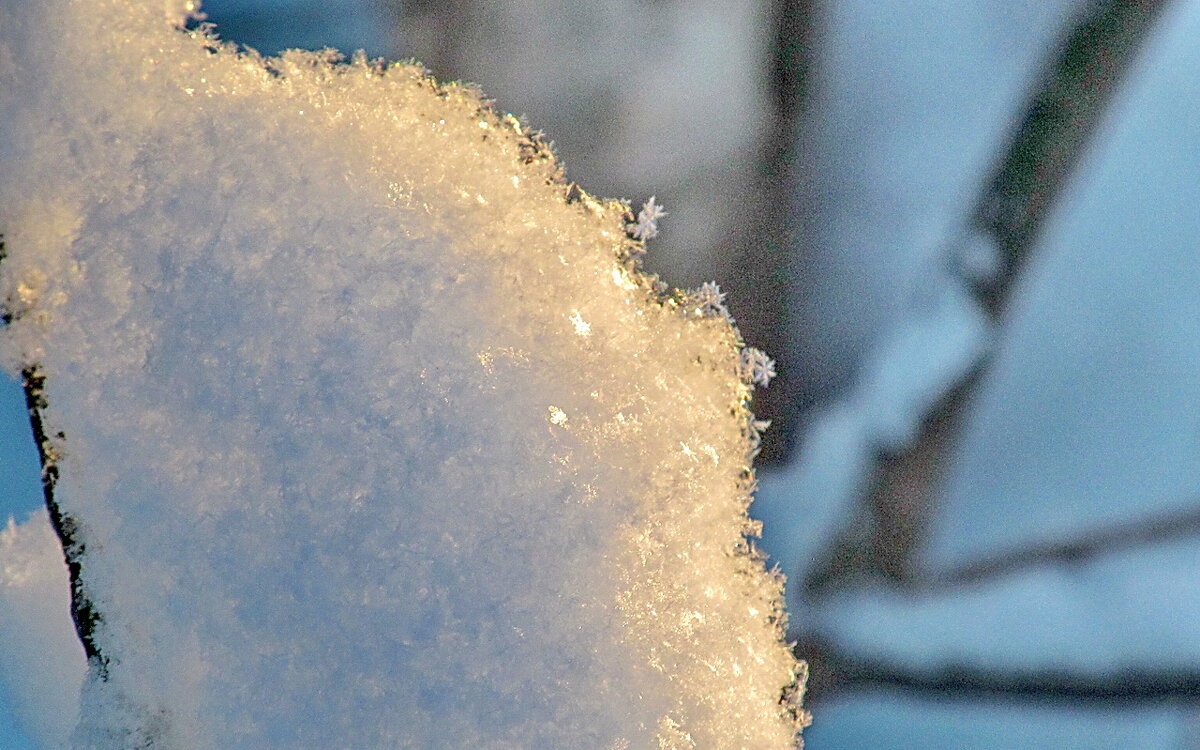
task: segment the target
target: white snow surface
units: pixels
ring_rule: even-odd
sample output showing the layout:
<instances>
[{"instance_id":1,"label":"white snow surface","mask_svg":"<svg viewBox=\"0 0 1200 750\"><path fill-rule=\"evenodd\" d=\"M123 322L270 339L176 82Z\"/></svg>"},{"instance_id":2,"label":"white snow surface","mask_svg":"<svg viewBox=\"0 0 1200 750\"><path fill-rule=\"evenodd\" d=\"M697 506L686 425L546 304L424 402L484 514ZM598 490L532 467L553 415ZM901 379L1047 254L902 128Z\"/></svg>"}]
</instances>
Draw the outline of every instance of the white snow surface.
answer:
<instances>
[{"instance_id":1,"label":"white snow surface","mask_svg":"<svg viewBox=\"0 0 1200 750\"><path fill-rule=\"evenodd\" d=\"M436 85L412 65L334 64L332 53L243 54L179 25L192 4L176 0L0 0L0 226L11 254L0 267L0 290L18 319L0 334L0 352L9 371L36 362L47 376L48 431L63 434L57 499L87 546L81 578L103 619L94 633L105 660L90 663L73 743L78 748L392 748L781 748L795 745L797 665L781 638L780 583L747 548L752 426L736 331L725 319L656 292L637 268L624 205L587 197L569 203L555 163L514 119L494 115L470 87Z\"/></svg>"}]
</instances>

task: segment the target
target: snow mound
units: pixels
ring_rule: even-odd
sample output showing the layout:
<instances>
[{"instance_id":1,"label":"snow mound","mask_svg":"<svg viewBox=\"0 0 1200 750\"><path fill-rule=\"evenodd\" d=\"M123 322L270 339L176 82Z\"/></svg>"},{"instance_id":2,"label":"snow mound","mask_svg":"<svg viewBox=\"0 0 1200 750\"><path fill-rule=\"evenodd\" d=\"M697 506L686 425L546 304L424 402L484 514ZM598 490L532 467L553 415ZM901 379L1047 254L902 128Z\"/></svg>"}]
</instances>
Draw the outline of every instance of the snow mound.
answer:
<instances>
[{"instance_id":1,"label":"snow mound","mask_svg":"<svg viewBox=\"0 0 1200 750\"><path fill-rule=\"evenodd\" d=\"M419 67L293 51L271 59L218 42L180 0L0 0L0 227L8 247L0 288L15 321L0 334L0 353L10 371L36 364L46 379L44 419L60 473L55 496L80 545L80 590L98 616L82 624L94 644L73 741L77 747L254 748L792 747L798 726L797 665L781 638L780 586L746 542L754 429L740 339L726 319L690 304L688 294L667 295L638 269L640 242L627 235L628 209L565 186L549 149L512 117L497 116L470 86L437 86Z\"/></svg>"}]
</instances>

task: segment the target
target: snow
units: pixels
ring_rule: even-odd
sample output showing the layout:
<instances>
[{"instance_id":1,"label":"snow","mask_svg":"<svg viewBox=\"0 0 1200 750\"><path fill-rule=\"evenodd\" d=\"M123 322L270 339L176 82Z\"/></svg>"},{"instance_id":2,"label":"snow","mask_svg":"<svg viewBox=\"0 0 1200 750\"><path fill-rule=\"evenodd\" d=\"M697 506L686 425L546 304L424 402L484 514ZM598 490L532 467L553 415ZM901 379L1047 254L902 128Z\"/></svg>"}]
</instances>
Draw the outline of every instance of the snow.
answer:
<instances>
[{"instance_id":1,"label":"snow","mask_svg":"<svg viewBox=\"0 0 1200 750\"><path fill-rule=\"evenodd\" d=\"M396 52L422 60L440 77L473 81L510 110L550 133L570 179L606 194L642 197L653 190L672 213L647 264L681 286L695 286L715 275L712 268L724 262L730 232L747 222L738 214L756 179L762 141L770 126L770 4L763 1L731 3L724 0L677 0L665 3L624 0L565 2L558 0L495 0L485 3L398 3L405 17L397 26Z\"/></svg>"},{"instance_id":2,"label":"snow","mask_svg":"<svg viewBox=\"0 0 1200 750\"><path fill-rule=\"evenodd\" d=\"M931 571L942 571L1037 545L1058 543L1196 507L1200 427L1193 406L1200 398L1194 373L1200 367L1194 241L1200 230L1195 211L1200 154L1195 147L1199 88L1190 73L1200 61L1193 42L1200 29L1200 2L1179 3L1167 11L1052 220L1016 297L1008 327L950 470L926 558ZM855 654L925 672L965 665L1011 674L1061 673L1095 680L1111 674L1171 673L1200 663L1195 538L1180 537L1103 550L1100 556L1066 565L1044 561L991 580L909 596L873 590L850 591L806 614L806 622Z\"/></svg>"},{"instance_id":3,"label":"snow","mask_svg":"<svg viewBox=\"0 0 1200 750\"><path fill-rule=\"evenodd\" d=\"M177 28L188 3L127 0L0 0L0 221L8 246L0 290L17 319L0 334L0 355L10 372L35 362L46 376L49 434L63 433L57 501L80 524L84 588L100 613L72 743L82 749L153 743L164 748L285 747L792 747L796 730L795 661L781 638L780 586L747 547L753 421L737 332L723 316L691 314L684 294L664 296L639 269L624 206L569 190L547 148L513 118L494 115L470 86L437 86L411 65L334 64L332 53L289 52L270 60ZM21 614L50 600L3 600ZM44 689L14 670L28 696Z\"/></svg>"},{"instance_id":4,"label":"snow","mask_svg":"<svg viewBox=\"0 0 1200 750\"><path fill-rule=\"evenodd\" d=\"M10 698L17 723L42 748L65 748L78 715L78 693L86 668L84 655L69 616L68 574L61 550L44 510L38 510L18 526L11 517L6 528L0 529L0 683L7 688L2 694ZM5 747L10 747L11 737L5 737Z\"/></svg>"},{"instance_id":5,"label":"snow","mask_svg":"<svg viewBox=\"0 0 1200 750\"><path fill-rule=\"evenodd\" d=\"M1196 411L1200 320L1196 316L1197 159L1197 38L1200 2L1169 3L1035 249L997 338L946 270L977 279L995 267L995 249L984 237L964 230L964 222L1046 51L1076 4L903 3L891 5L833 2L826 21L830 40L807 142L815 150L805 278L815 279L794 302L798 349L809 353L811 370L845 389L810 415L801 453L784 469L763 476L753 514L764 522L763 546L792 580L801 580L831 536L852 518L878 450L903 444L924 407L980 355L996 347L949 469L926 562L936 573L1035 544L1050 544L1196 507L1200 495ZM1195 540L1176 539L1105 550L1094 559L1035 565L989 580L919 592L861 588L806 604L791 620L855 659L876 660L914 677L973 673L1038 681L1051 688L1073 679L1120 689L1129 680L1191 678L1200 660ZM1153 702L1011 701L996 695L874 691L851 685L834 701L816 704L807 748L1196 747L1195 706Z\"/></svg>"},{"instance_id":6,"label":"snow","mask_svg":"<svg viewBox=\"0 0 1200 750\"><path fill-rule=\"evenodd\" d=\"M1168 4L1049 223L1015 294L1000 340L952 461L924 562L934 574L1040 545L1060 544L1197 508L1197 368L1200 363L1200 321L1196 314L1197 175L1200 167L1196 36L1200 31L1200 2ZM855 659L877 661L916 677L973 673L1060 686L1072 682L1126 689L1150 683L1177 694L1188 689L1199 660L1197 539L1181 534L1155 540L1113 536L1111 547L1068 562L1044 558L987 580L910 592L861 587L809 605L803 624ZM878 726L903 721L901 735L886 734L889 747L1196 747L1194 706L1170 707L1165 699L1073 707L1006 704L993 695L977 702L870 693L820 706L806 738L811 748L873 746L882 741ZM839 434L824 417L822 445L847 444L845 464L855 466L860 410L848 410ZM818 465L835 466L831 453ZM833 480L816 481L843 492Z\"/></svg>"},{"instance_id":7,"label":"snow","mask_svg":"<svg viewBox=\"0 0 1200 750\"><path fill-rule=\"evenodd\" d=\"M1200 61L1194 40L1200 31L1200 2L1169 4L1051 220L1016 293L1003 340L964 429L961 448L953 461L927 560L935 567L951 567L1027 544L1072 537L1146 517L1197 507L1200 490L1200 382L1200 319L1195 302L1200 270L1194 256L1200 221L1195 207L1200 200L1200 130L1200 85L1193 74Z\"/></svg>"},{"instance_id":8,"label":"snow","mask_svg":"<svg viewBox=\"0 0 1200 750\"><path fill-rule=\"evenodd\" d=\"M662 206L657 204L654 196L651 196L638 213L636 222L628 224L627 228L635 239L644 240L652 239L659 234L658 220L668 215Z\"/></svg>"}]
</instances>

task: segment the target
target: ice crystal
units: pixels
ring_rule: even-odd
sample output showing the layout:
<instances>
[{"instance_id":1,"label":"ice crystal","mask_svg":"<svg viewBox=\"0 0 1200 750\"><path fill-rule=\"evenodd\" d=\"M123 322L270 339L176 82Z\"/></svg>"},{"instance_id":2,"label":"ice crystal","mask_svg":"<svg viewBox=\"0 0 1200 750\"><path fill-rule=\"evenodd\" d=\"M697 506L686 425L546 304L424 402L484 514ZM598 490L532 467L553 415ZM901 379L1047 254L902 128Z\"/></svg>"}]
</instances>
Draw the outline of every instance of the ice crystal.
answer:
<instances>
[{"instance_id":1,"label":"ice crystal","mask_svg":"<svg viewBox=\"0 0 1200 750\"><path fill-rule=\"evenodd\" d=\"M761 350L751 347L746 347L741 350L739 373L743 380L750 383L765 387L776 375L774 360Z\"/></svg>"},{"instance_id":2,"label":"ice crystal","mask_svg":"<svg viewBox=\"0 0 1200 750\"><path fill-rule=\"evenodd\" d=\"M703 316L728 318L729 314L724 302L726 294L721 291L719 286L715 281L705 282L698 288L688 293L687 298L688 307L698 312Z\"/></svg>"},{"instance_id":3,"label":"ice crystal","mask_svg":"<svg viewBox=\"0 0 1200 750\"><path fill-rule=\"evenodd\" d=\"M666 216L667 212L656 201L655 197L651 196L638 213L636 221L628 224L627 228L633 238L644 241L655 237L659 234L658 220Z\"/></svg>"}]
</instances>

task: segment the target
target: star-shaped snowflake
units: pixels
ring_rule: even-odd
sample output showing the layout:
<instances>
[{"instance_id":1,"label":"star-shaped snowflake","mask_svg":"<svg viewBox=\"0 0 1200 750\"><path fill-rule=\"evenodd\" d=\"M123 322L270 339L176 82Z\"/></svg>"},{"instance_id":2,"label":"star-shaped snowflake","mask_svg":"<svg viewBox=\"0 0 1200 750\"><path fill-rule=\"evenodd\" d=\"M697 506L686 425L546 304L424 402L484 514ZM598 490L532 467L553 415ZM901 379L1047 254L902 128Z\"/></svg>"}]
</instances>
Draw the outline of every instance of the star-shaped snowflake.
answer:
<instances>
[{"instance_id":1,"label":"star-shaped snowflake","mask_svg":"<svg viewBox=\"0 0 1200 750\"><path fill-rule=\"evenodd\" d=\"M774 361L763 351L752 347L746 347L741 351L740 374L744 381L766 387L776 374Z\"/></svg>"},{"instance_id":2,"label":"star-shaped snowflake","mask_svg":"<svg viewBox=\"0 0 1200 750\"><path fill-rule=\"evenodd\" d=\"M645 241L658 235L658 220L667 215L662 206L656 203L655 197L651 195L638 214L636 222L628 224L627 228L633 238Z\"/></svg>"}]
</instances>

